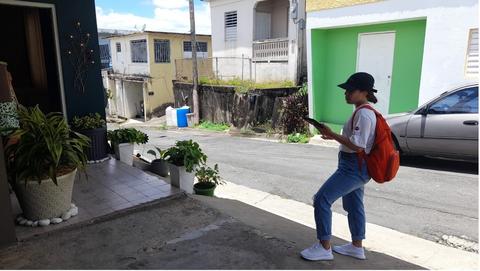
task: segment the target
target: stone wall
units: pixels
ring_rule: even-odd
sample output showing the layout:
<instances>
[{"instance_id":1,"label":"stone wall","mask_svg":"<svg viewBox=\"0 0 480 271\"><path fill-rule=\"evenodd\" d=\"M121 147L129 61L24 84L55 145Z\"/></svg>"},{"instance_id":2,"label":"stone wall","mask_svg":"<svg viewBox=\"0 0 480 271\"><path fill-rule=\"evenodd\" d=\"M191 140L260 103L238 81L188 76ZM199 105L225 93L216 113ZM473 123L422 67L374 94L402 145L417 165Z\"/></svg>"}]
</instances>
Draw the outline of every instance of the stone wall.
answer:
<instances>
[{"instance_id":1,"label":"stone wall","mask_svg":"<svg viewBox=\"0 0 480 271\"><path fill-rule=\"evenodd\" d=\"M259 124L272 123L273 128L277 126L280 118L282 99L298 91L298 88L259 89L253 90L246 93L236 93L234 86L217 86L201 85L198 90L200 106L200 119L217 123L229 123L238 128L252 127ZM179 107L186 104L193 109L192 92L192 84L176 81L174 81L174 91L175 107Z\"/></svg>"}]
</instances>

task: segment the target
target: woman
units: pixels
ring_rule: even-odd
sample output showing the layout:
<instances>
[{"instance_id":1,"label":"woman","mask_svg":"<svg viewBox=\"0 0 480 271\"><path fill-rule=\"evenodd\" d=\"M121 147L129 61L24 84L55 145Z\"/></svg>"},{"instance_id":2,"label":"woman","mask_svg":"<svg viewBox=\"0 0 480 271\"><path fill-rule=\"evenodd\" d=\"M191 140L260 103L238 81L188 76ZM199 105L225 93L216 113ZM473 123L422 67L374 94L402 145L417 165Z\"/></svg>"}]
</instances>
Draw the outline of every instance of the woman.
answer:
<instances>
[{"instance_id":1,"label":"woman","mask_svg":"<svg viewBox=\"0 0 480 271\"><path fill-rule=\"evenodd\" d=\"M318 242L301 252L302 257L309 260L333 260L332 248L330 243L332 218L331 206L338 198L342 197L343 209L348 212L348 221L352 242L341 246L333 246L333 252L361 259L366 259L362 243L365 238L365 215L363 202L364 186L370 179L365 163L359 163L357 153L364 150L368 154L372 148L375 136L376 116L372 110L362 107L371 102L376 104L377 100L374 93L378 91L374 89L374 78L368 73L359 72L354 74L344 83L337 86L345 90L346 103L355 105L357 113L345 123L341 135L334 132L325 125L316 127L324 139L335 140L340 143L340 147L338 168L335 172L322 186L314 197L314 209Z\"/></svg>"},{"instance_id":2,"label":"woman","mask_svg":"<svg viewBox=\"0 0 480 271\"><path fill-rule=\"evenodd\" d=\"M10 73L8 72L6 63L0 61L0 138L4 136L5 145L13 144L16 140L9 135L19 127L17 111L18 103L13 89L12 82L12 78Z\"/></svg>"}]
</instances>

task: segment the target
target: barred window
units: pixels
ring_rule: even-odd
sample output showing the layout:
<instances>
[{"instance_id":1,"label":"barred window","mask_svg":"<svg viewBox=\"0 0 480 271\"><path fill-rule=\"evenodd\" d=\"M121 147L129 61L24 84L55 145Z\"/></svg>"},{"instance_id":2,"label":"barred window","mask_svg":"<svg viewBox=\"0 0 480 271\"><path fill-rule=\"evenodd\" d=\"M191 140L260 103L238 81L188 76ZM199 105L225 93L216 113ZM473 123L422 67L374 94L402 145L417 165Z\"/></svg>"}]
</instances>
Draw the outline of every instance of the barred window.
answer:
<instances>
[{"instance_id":1,"label":"barred window","mask_svg":"<svg viewBox=\"0 0 480 271\"><path fill-rule=\"evenodd\" d=\"M116 44L116 52L121 52L121 45L118 41Z\"/></svg>"},{"instance_id":2,"label":"barred window","mask_svg":"<svg viewBox=\"0 0 480 271\"><path fill-rule=\"evenodd\" d=\"M110 49L108 44L101 44L100 46L99 44L100 53L100 57L103 63L103 61L109 62L110 60Z\"/></svg>"},{"instance_id":3,"label":"barred window","mask_svg":"<svg viewBox=\"0 0 480 271\"><path fill-rule=\"evenodd\" d=\"M131 59L132 63L147 63L147 43L146 39L142 39L144 40L132 40L131 43Z\"/></svg>"},{"instance_id":4,"label":"barred window","mask_svg":"<svg viewBox=\"0 0 480 271\"><path fill-rule=\"evenodd\" d=\"M169 63L170 61L170 41L168 40L161 40L156 39L155 38L154 43L155 63Z\"/></svg>"},{"instance_id":5,"label":"barred window","mask_svg":"<svg viewBox=\"0 0 480 271\"><path fill-rule=\"evenodd\" d=\"M207 42L197 42L197 58L208 58L208 49ZM190 41L184 41L183 44L184 58L192 58L192 42Z\"/></svg>"},{"instance_id":6,"label":"barred window","mask_svg":"<svg viewBox=\"0 0 480 271\"><path fill-rule=\"evenodd\" d=\"M207 52L207 42L197 42L197 52ZM192 52L192 42L190 41L184 41L183 44L184 48L184 52Z\"/></svg>"}]
</instances>

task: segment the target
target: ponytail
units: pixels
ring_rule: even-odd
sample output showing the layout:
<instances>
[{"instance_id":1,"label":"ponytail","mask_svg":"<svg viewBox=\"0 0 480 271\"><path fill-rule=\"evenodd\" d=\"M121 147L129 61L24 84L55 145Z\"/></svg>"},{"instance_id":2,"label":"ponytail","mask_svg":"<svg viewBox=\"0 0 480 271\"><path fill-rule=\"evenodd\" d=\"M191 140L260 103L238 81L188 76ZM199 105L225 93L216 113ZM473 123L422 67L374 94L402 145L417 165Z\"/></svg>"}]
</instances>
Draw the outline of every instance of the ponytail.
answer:
<instances>
[{"instance_id":1,"label":"ponytail","mask_svg":"<svg viewBox=\"0 0 480 271\"><path fill-rule=\"evenodd\" d=\"M374 92L372 91L368 91L367 98L368 101L372 103L377 103L378 101L378 100L374 94Z\"/></svg>"}]
</instances>

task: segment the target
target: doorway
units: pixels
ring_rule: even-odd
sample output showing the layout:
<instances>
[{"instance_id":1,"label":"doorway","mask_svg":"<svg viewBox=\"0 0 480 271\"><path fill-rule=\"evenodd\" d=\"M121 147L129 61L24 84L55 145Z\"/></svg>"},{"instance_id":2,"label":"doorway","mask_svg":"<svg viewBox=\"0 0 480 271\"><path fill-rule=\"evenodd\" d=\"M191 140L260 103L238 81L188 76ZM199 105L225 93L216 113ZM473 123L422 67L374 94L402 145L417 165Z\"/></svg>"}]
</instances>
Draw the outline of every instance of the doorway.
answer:
<instances>
[{"instance_id":1,"label":"doorway","mask_svg":"<svg viewBox=\"0 0 480 271\"><path fill-rule=\"evenodd\" d=\"M394 60L395 36L395 32L382 32L378 33L360 33L358 39L357 66L357 72L368 72L375 78L375 87L379 92L375 94L379 101L374 106L378 111L385 115L389 113L390 96L392 77L393 64Z\"/></svg>"},{"instance_id":2,"label":"doorway","mask_svg":"<svg viewBox=\"0 0 480 271\"><path fill-rule=\"evenodd\" d=\"M29 107L34 106L38 104L41 110L45 112L63 112L63 102L60 81L60 74L58 65L57 50L52 9L48 8L10 4L0 4L0 33L4 38L0 44L0 61L7 62L9 71L12 75L15 93L20 104Z\"/></svg>"}]
</instances>

